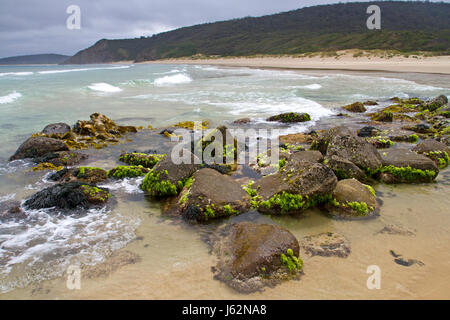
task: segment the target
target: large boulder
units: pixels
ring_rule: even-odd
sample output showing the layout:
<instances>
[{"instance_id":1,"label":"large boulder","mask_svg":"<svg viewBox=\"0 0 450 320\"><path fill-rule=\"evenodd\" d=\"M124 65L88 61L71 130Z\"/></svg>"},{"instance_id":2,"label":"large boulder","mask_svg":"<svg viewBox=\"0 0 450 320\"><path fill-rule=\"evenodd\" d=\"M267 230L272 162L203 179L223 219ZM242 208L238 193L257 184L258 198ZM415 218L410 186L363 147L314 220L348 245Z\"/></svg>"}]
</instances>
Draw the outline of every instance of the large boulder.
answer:
<instances>
[{"instance_id":1,"label":"large boulder","mask_svg":"<svg viewBox=\"0 0 450 320\"><path fill-rule=\"evenodd\" d=\"M273 286L283 280L298 278L302 271L303 263L299 256L299 244L296 238L287 230L281 227L267 224L258 224L247 222L241 222L225 228L221 233L226 235L214 241L214 247L213 252L218 256L218 262L214 270L216 274L215 278L223 281L235 290L246 293L252 292L260 290L267 285Z\"/></svg>"},{"instance_id":2,"label":"large boulder","mask_svg":"<svg viewBox=\"0 0 450 320\"><path fill-rule=\"evenodd\" d=\"M427 182L433 181L437 176L439 172L438 167L434 161L418 153L405 149L393 149L391 150L387 150L382 153L383 166L380 170L380 177L383 182L388 183L404 183Z\"/></svg>"},{"instance_id":3,"label":"large boulder","mask_svg":"<svg viewBox=\"0 0 450 320\"><path fill-rule=\"evenodd\" d=\"M346 135L345 131L340 131L341 133L330 137L326 154L326 158L330 158L334 156L345 159L353 163L361 169L370 172L377 170L382 165L381 157L375 146L368 142L363 138L359 137L352 133Z\"/></svg>"},{"instance_id":4,"label":"large boulder","mask_svg":"<svg viewBox=\"0 0 450 320\"><path fill-rule=\"evenodd\" d=\"M193 182L190 188L186 188L180 197L179 204L180 211L184 218L191 220L204 221L216 218L233 215L245 212L250 209L250 196L242 189L241 185L230 177L219 173L215 170L209 168L205 168L196 172L193 177Z\"/></svg>"},{"instance_id":5,"label":"large boulder","mask_svg":"<svg viewBox=\"0 0 450 320\"><path fill-rule=\"evenodd\" d=\"M200 165L194 160L194 156L191 157L191 163L184 163L176 164L172 161L171 156L166 156L161 160L148 172L143 181L141 188L152 196L157 197L177 196L194 172L197 171Z\"/></svg>"},{"instance_id":6,"label":"large boulder","mask_svg":"<svg viewBox=\"0 0 450 320\"><path fill-rule=\"evenodd\" d=\"M287 157L287 160L293 162L305 161L314 162L322 162L324 158L321 152L320 152L316 150L306 150L304 151L298 151L291 154Z\"/></svg>"},{"instance_id":7,"label":"large boulder","mask_svg":"<svg viewBox=\"0 0 450 320\"><path fill-rule=\"evenodd\" d=\"M58 184L47 188L38 192L25 201L23 205L26 209L41 209L50 208L70 210L79 208L83 209L87 209L93 206L101 206L105 205L111 195L109 193L108 189L95 187L95 186L78 182L72 182L64 184Z\"/></svg>"},{"instance_id":8,"label":"large boulder","mask_svg":"<svg viewBox=\"0 0 450 320\"><path fill-rule=\"evenodd\" d=\"M11 161L20 159L41 157L48 153L52 152L63 151L68 151L69 149L65 143L59 140L51 138L43 137L30 137L18 148L14 155L11 156L9 160Z\"/></svg>"},{"instance_id":9,"label":"large boulder","mask_svg":"<svg viewBox=\"0 0 450 320\"><path fill-rule=\"evenodd\" d=\"M62 136L63 135L70 131L71 129L69 125L65 123L54 123L46 126L42 131L42 133L48 135L57 134Z\"/></svg>"},{"instance_id":10,"label":"large boulder","mask_svg":"<svg viewBox=\"0 0 450 320\"><path fill-rule=\"evenodd\" d=\"M363 184L355 179L346 179L338 182L332 194L332 200L326 206L329 213L334 216L346 218L363 217L374 216L377 212L379 207L377 202L375 193L372 187Z\"/></svg>"},{"instance_id":11,"label":"large boulder","mask_svg":"<svg viewBox=\"0 0 450 320\"><path fill-rule=\"evenodd\" d=\"M254 189L257 193L259 202L258 211L271 214L289 214L298 213L308 208L329 200L330 195L337 183L337 179L332 170L320 163L304 161L289 162L275 174L264 177L256 183Z\"/></svg>"}]
</instances>

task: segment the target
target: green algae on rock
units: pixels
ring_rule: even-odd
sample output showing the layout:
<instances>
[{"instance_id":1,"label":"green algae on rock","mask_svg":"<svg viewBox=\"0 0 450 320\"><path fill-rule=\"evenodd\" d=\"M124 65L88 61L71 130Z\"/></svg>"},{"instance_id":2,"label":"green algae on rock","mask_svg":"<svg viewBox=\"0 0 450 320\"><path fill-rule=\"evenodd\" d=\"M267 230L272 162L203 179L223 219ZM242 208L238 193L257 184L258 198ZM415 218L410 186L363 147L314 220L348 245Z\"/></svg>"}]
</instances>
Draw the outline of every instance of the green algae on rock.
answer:
<instances>
[{"instance_id":1,"label":"green algae on rock","mask_svg":"<svg viewBox=\"0 0 450 320\"><path fill-rule=\"evenodd\" d=\"M108 177L117 179L132 178L142 176L149 172L149 169L142 166L119 166L117 167L112 169L107 172Z\"/></svg>"},{"instance_id":2,"label":"green algae on rock","mask_svg":"<svg viewBox=\"0 0 450 320\"><path fill-rule=\"evenodd\" d=\"M167 155L163 154L155 154L135 153L127 153L120 155L119 160L120 161L130 165L137 166L142 166L146 168L152 168L162 159Z\"/></svg>"},{"instance_id":3,"label":"green algae on rock","mask_svg":"<svg viewBox=\"0 0 450 320\"><path fill-rule=\"evenodd\" d=\"M306 113L288 112L290 113L284 113L267 118L267 121L275 121L284 123L288 123L305 122L310 121L311 119L310 115Z\"/></svg>"}]
</instances>

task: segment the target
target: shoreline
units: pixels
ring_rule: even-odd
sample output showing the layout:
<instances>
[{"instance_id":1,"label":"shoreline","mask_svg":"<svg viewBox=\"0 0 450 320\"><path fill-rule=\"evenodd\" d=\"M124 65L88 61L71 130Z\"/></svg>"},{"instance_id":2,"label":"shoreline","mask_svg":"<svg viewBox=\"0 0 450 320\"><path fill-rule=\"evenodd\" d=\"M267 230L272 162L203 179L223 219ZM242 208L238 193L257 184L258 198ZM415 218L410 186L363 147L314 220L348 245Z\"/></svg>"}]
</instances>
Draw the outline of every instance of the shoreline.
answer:
<instances>
[{"instance_id":1,"label":"shoreline","mask_svg":"<svg viewBox=\"0 0 450 320\"><path fill-rule=\"evenodd\" d=\"M450 75L450 56L422 57L418 58L404 57L383 58L377 57L354 57L349 54L345 54L338 57L290 57L286 56L282 57L237 57L204 59L182 58L140 62L135 64L175 64L206 65L228 67L241 67L292 70L332 70L378 72L403 73L422 73Z\"/></svg>"}]
</instances>

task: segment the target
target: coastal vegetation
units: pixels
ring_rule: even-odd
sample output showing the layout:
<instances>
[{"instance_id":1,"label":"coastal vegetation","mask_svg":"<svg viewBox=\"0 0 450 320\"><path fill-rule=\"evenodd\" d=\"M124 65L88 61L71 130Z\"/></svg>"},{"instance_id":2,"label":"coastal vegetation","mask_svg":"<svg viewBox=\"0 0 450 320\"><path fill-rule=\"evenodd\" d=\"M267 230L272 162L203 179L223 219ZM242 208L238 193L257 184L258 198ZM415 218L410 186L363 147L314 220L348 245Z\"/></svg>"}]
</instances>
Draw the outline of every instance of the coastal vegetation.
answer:
<instances>
[{"instance_id":1,"label":"coastal vegetation","mask_svg":"<svg viewBox=\"0 0 450 320\"><path fill-rule=\"evenodd\" d=\"M292 11L260 17L249 17L185 27L151 36L132 39L111 40L103 39L64 62L68 64L95 63L133 60L137 62L184 57L200 58L211 58L237 56L273 55L313 56L318 54L323 57L339 57L338 50L359 49L352 54L356 57L366 56L365 50L379 50L384 58L392 58L397 54L410 57L423 55L450 54L450 4L413 1L373 1L382 9L382 30L368 30L366 26L366 16L367 3L345 3L308 7Z\"/></svg>"}]
</instances>

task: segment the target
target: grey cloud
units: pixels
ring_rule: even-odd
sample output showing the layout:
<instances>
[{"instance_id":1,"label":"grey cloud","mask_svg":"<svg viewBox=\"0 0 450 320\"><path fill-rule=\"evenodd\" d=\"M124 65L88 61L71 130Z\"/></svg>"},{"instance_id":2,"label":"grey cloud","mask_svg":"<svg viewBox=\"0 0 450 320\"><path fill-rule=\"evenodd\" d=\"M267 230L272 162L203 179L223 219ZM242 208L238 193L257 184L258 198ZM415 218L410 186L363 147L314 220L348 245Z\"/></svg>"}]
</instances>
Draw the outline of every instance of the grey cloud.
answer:
<instances>
[{"instance_id":1,"label":"grey cloud","mask_svg":"<svg viewBox=\"0 0 450 320\"><path fill-rule=\"evenodd\" d=\"M269 0L153 0L128 0L122 1L100 0L0 0L0 57L19 55L43 53L58 53L72 55L103 38L113 39L146 36L184 26L248 16L258 16L296 9L300 7L339 2L335 0L283 0L279 1ZM69 16L66 12L67 6L77 4L81 9L81 30L67 30L66 25L66 20Z\"/></svg>"}]
</instances>

